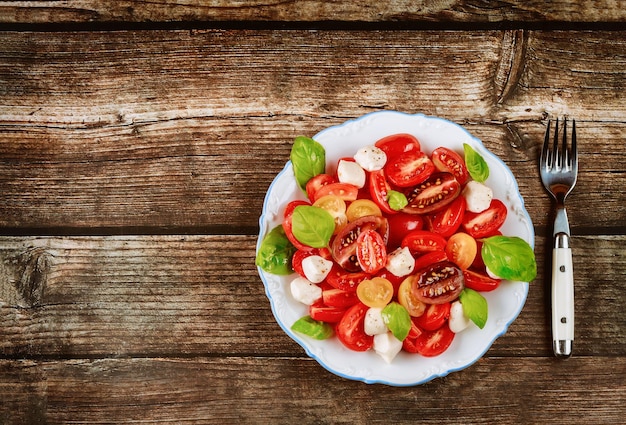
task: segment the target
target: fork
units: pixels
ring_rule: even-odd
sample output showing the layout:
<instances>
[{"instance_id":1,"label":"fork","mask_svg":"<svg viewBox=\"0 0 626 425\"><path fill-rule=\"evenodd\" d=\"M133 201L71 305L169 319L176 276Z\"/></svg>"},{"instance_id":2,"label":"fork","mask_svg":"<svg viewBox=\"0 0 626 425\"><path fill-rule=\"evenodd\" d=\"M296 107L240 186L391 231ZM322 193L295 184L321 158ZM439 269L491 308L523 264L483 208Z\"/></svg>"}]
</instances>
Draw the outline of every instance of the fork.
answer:
<instances>
[{"instance_id":1,"label":"fork","mask_svg":"<svg viewBox=\"0 0 626 425\"><path fill-rule=\"evenodd\" d=\"M567 118L563 119L562 134L562 142L559 144L559 121L557 117L552 143L550 135L550 119L548 122L540 160L540 174L543 185L556 201L556 213L553 231L554 245L552 255L551 293L553 350L556 357L566 358L571 355L574 336L574 289L572 259L572 254L570 246L570 230L564 201L575 185L577 179L578 159L576 144L576 135L575 120L572 120L571 135L571 145L568 149L567 124Z\"/></svg>"}]
</instances>

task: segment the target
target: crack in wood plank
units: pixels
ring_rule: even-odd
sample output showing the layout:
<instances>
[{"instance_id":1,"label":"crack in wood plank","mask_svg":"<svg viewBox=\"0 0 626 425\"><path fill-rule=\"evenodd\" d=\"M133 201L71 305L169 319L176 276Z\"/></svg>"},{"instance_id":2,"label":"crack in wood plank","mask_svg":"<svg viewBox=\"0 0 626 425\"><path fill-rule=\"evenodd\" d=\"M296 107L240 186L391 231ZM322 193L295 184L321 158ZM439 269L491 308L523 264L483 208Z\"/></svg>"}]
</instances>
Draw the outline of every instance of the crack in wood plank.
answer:
<instances>
[{"instance_id":1,"label":"crack in wood plank","mask_svg":"<svg viewBox=\"0 0 626 425\"><path fill-rule=\"evenodd\" d=\"M498 90L497 105L502 105L514 92L524 70L525 64L525 56L528 37L528 33L524 30L508 30L503 32L501 58L494 77L495 83Z\"/></svg>"}]
</instances>

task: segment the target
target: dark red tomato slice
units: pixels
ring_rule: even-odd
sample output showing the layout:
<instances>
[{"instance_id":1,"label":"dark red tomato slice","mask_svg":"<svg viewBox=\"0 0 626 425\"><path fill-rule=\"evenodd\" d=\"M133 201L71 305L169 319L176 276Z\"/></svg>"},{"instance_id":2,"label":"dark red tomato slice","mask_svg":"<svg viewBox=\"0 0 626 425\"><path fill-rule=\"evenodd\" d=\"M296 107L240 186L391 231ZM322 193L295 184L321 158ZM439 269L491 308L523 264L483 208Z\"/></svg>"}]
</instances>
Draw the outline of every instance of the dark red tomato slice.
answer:
<instances>
[{"instance_id":1,"label":"dark red tomato slice","mask_svg":"<svg viewBox=\"0 0 626 425\"><path fill-rule=\"evenodd\" d=\"M309 306L309 314L312 319L328 323L336 323L340 321L344 315L347 308L345 307L328 306L324 304L321 300L316 301L316 302Z\"/></svg>"},{"instance_id":2,"label":"dark red tomato slice","mask_svg":"<svg viewBox=\"0 0 626 425\"><path fill-rule=\"evenodd\" d=\"M403 349L410 353L417 353L416 341L425 331L417 326L416 322L416 318L411 318L411 327L407 336L403 341Z\"/></svg>"},{"instance_id":3,"label":"dark red tomato slice","mask_svg":"<svg viewBox=\"0 0 626 425\"><path fill-rule=\"evenodd\" d=\"M421 148L420 143L417 138L410 134L404 133L389 135L379 140L375 143L375 146L384 151L388 158L389 159L396 157L408 152L415 151L419 151Z\"/></svg>"},{"instance_id":4,"label":"dark red tomato slice","mask_svg":"<svg viewBox=\"0 0 626 425\"><path fill-rule=\"evenodd\" d=\"M463 271L465 282L465 286L476 291L482 292L486 292L491 291L497 288L502 280L498 279L492 278L488 275L471 270L468 269Z\"/></svg>"},{"instance_id":5,"label":"dark red tomato slice","mask_svg":"<svg viewBox=\"0 0 626 425\"><path fill-rule=\"evenodd\" d=\"M311 251L313 248L303 244L297 240L293 234L292 226L292 218L293 212L296 207L300 205L309 205L311 204L305 201L297 200L289 203L286 207L284 214L284 218L282 224L282 226L288 239L298 250L303 251Z\"/></svg>"},{"instance_id":6,"label":"dark red tomato slice","mask_svg":"<svg viewBox=\"0 0 626 425\"><path fill-rule=\"evenodd\" d=\"M452 235L457 231L461 224L466 210L466 201L463 196L459 196L446 207L438 211L432 215L426 216L426 221L428 224L428 229L433 232L441 235L446 238L450 237Z\"/></svg>"},{"instance_id":7,"label":"dark red tomato slice","mask_svg":"<svg viewBox=\"0 0 626 425\"><path fill-rule=\"evenodd\" d=\"M351 184L345 183L338 183L330 183L323 186L316 191L312 200L314 202L323 197L329 195L337 196L345 201L352 201L356 200L358 196L359 188Z\"/></svg>"},{"instance_id":8,"label":"dark red tomato slice","mask_svg":"<svg viewBox=\"0 0 626 425\"><path fill-rule=\"evenodd\" d=\"M421 215L409 214L400 212L400 213L392 215L388 217L389 229L388 251L390 252L396 248L400 247L403 238L410 232L414 230L422 230L424 225L424 220Z\"/></svg>"},{"instance_id":9,"label":"dark red tomato slice","mask_svg":"<svg viewBox=\"0 0 626 425\"><path fill-rule=\"evenodd\" d=\"M462 185L467 182L469 175L465 162L459 154L445 147L437 147L432 153L431 158L436 169L442 172L448 172L454 175L458 182Z\"/></svg>"},{"instance_id":10,"label":"dark red tomato slice","mask_svg":"<svg viewBox=\"0 0 626 425\"><path fill-rule=\"evenodd\" d=\"M506 219L507 215L507 206L497 199L493 199L488 209L479 213L467 212L465 213L462 225L466 232L476 239L495 235Z\"/></svg>"},{"instance_id":11,"label":"dark red tomato slice","mask_svg":"<svg viewBox=\"0 0 626 425\"><path fill-rule=\"evenodd\" d=\"M338 289L331 287L331 288L323 290L322 295L322 301L326 306L346 308L351 306L355 304L359 301L357 295L355 291L346 291Z\"/></svg>"},{"instance_id":12,"label":"dark red tomato slice","mask_svg":"<svg viewBox=\"0 0 626 425\"><path fill-rule=\"evenodd\" d=\"M418 271L433 264L449 260L445 251L435 251L426 253L416 258L414 270Z\"/></svg>"},{"instance_id":13,"label":"dark red tomato slice","mask_svg":"<svg viewBox=\"0 0 626 425\"><path fill-rule=\"evenodd\" d=\"M419 300L427 304L441 304L451 302L457 298L465 286L463 273L457 266L450 262L440 262L431 265L419 270L416 275L418 276L413 283L413 295Z\"/></svg>"},{"instance_id":14,"label":"dark red tomato slice","mask_svg":"<svg viewBox=\"0 0 626 425\"><path fill-rule=\"evenodd\" d=\"M435 331L425 331L416 339L415 344L417 352L425 357L432 357L437 356L446 351L451 344L455 336L446 323L442 326Z\"/></svg>"},{"instance_id":15,"label":"dark red tomato slice","mask_svg":"<svg viewBox=\"0 0 626 425\"><path fill-rule=\"evenodd\" d=\"M382 236L375 230L370 230L372 229L361 232L357 240L357 258L361 269L367 273L375 274L386 266L387 254L385 243Z\"/></svg>"},{"instance_id":16,"label":"dark red tomato slice","mask_svg":"<svg viewBox=\"0 0 626 425\"><path fill-rule=\"evenodd\" d=\"M451 303L438 304L429 304L423 315L416 318L416 323L422 330L433 331L438 329L445 324L450 315Z\"/></svg>"},{"instance_id":17,"label":"dark red tomato slice","mask_svg":"<svg viewBox=\"0 0 626 425\"><path fill-rule=\"evenodd\" d=\"M447 243L445 239L441 235L425 230L416 230L407 234L403 239L401 245L403 247L408 247L412 255L416 255L436 251L444 251Z\"/></svg>"},{"instance_id":18,"label":"dark red tomato slice","mask_svg":"<svg viewBox=\"0 0 626 425\"><path fill-rule=\"evenodd\" d=\"M338 181L334 176L327 174L320 174L313 177L307 182L306 187L306 192L309 199L312 203L316 199L315 195L320 188L328 184L335 183Z\"/></svg>"},{"instance_id":19,"label":"dark red tomato slice","mask_svg":"<svg viewBox=\"0 0 626 425\"><path fill-rule=\"evenodd\" d=\"M369 308L364 304L360 302L347 309L347 310L335 328L336 334L339 340L348 348L355 351L365 351L369 349L373 346L373 336L367 335L364 330L364 318L366 313Z\"/></svg>"},{"instance_id":20,"label":"dark red tomato slice","mask_svg":"<svg viewBox=\"0 0 626 425\"><path fill-rule=\"evenodd\" d=\"M347 272L336 264L334 264L331 269L331 270L326 279L327 283L334 288L349 292L355 292L358 285L364 280L371 278L371 275L364 272Z\"/></svg>"},{"instance_id":21,"label":"dark red tomato slice","mask_svg":"<svg viewBox=\"0 0 626 425\"><path fill-rule=\"evenodd\" d=\"M357 239L362 232L369 230L375 230L381 235L384 243L388 240L388 223L386 218L377 216L364 216L346 225L336 236L332 241L331 250L333 258L341 267L350 272L357 272L362 270L359 264L357 256Z\"/></svg>"},{"instance_id":22,"label":"dark red tomato slice","mask_svg":"<svg viewBox=\"0 0 626 425\"><path fill-rule=\"evenodd\" d=\"M425 181L435 170L435 166L427 155L421 151L411 151L401 155L388 159L384 169L389 182L399 187L405 188L414 186Z\"/></svg>"},{"instance_id":23,"label":"dark red tomato slice","mask_svg":"<svg viewBox=\"0 0 626 425\"><path fill-rule=\"evenodd\" d=\"M424 182L417 185L406 193L408 204L402 211L407 213L416 214L428 214L436 211L451 203L461 192L461 186L452 174L448 173L434 173Z\"/></svg>"}]
</instances>

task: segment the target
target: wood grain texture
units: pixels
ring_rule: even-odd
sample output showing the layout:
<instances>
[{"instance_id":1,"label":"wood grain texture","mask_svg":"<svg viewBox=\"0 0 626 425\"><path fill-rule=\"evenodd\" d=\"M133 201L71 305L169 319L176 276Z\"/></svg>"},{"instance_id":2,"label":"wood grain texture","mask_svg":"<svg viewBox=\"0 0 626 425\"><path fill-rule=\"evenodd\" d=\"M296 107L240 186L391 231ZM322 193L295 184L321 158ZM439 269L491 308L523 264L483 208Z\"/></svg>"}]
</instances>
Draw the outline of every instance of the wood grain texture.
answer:
<instances>
[{"instance_id":1,"label":"wood grain texture","mask_svg":"<svg viewBox=\"0 0 626 425\"><path fill-rule=\"evenodd\" d=\"M312 0L260 0L232 1L222 0L209 2L194 0L182 2L169 0L155 1L105 1L79 0L58 2L59 1L4 1L0 3L0 22L15 23L129 22L216 21L290 21L399 22L552 22L558 21L572 22L620 22L626 18L626 3L622 0L606 0L591 2L573 2L563 1L545 2L537 0L529 1L514 0L495 3L486 1L462 1L456 0L424 1L396 0L384 2L361 0L347 2Z\"/></svg>"},{"instance_id":2,"label":"wood grain texture","mask_svg":"<svg viewBox=\"0 0 626 425\"><path fill-rule=\"evenodd\" d=\"M463 32L221 31L148 31L89 33L1 33L0 66L0 180L4 201L0 206L0 225L10 230L68 228L80 232L103 228L111 232L147 232L151 229L199 232L248 232L256 227L264 192L286 161L295 135L312 135L325 128L374 110L390 109L441 116L464 125L512 168L536 227L548 227L549 200L541 186L534 168L547 116L570 115L578 120L581 172L570 205L603 205L602 209L571 208L571 225L586 234L593 227L609 233L626 223L625 174L626 103L621 94L626 87L626 43L611 32L526 32L514 31Z\"/></svg>"},{"instance_id":3,"label":"wood grain texture","mask_svg":"<svg viewBox=\"0 0 626 425\"><path fill-rule=\"evenodd\" d=\"M143 422L228 424L241 423L304 424L415 423L415 418L426 424L440 424L444 416L456 423L538 424L547 422L565 425L597 423L620 423L625 413L626 392L623 383L626 378L626 363L623 358L613 359L609 368L602 358L573 358L565 362L547 358L521 358L516 360L516 368L511 371L511 360L506 358L484 358L467 369L414 388L402 388L363 384L335 376L318 366L313 360L297 358L208 358L191 359L119 359L44 361L0 361L0 419L5 423L115 423L119 424Z\"/></svg>"},{"instance_id":4,"label":"wood grain texture","mask_svg":"<svg viewBox=\"0 0 626 425\"><path fill-rule=\"evenodd\" d=\"M302 349L285 335L272 316L269 303L254 263L255 238L250 236L120 236L69 238L0 238L0 259L3 266L0 295L0 355L13 358L28 357L97 358L115 356L122 357L228 355L296 356L303 355ZM626 256L623 249L625 236L573 237L576 290L577 334L585 336L576 341L576 354L582 356L616 356L622 354L626 341L626 314L619 301L623 289L613 284L626 274ZM544 282L548 265L540 262L538 278L533 283L524 309L507 334L490 349L488 356L549 356L551 347L549 320L549 290ZM35 303L29 303L17 288L19 283L32 277L26 270L33 264L41 264L39 274L45 276L32 284L43 294ZM546 240L538 237L536 248L537 259L546 258ZM264 343L250 345L261 336Z\"/></svg>"}]
</instances>

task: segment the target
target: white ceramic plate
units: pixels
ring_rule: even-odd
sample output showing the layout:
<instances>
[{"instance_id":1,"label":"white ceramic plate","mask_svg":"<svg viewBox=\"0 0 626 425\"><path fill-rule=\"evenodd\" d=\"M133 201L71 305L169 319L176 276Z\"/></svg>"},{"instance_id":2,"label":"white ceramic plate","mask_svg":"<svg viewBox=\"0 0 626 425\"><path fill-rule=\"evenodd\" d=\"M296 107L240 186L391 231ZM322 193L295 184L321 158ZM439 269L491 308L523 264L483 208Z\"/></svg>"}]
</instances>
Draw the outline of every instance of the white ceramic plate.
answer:
<instances>
[{"instance_id":1,"label":"white ceramic plate","mask_svg":"<svg viewBox=\"0 0 626 425\"><path fill-rule=\"evenodd\" d=\"M344 347L336 338L320 341L293 332L290 328L295 321L308 313L308 308L294 300L289 293L289 283L295 276L279 276L268 274L259 268L259 273L266 289L273 313L278 323L287 334L304 348L309 356L315 359L326 369L339 376L368 383L380 383L396 386L417 385L465 368L479 359L499 336L505 333L508 327L521 311L528 293L528 283L503 281L495 291L483 293L489 304L489 318L483 330L473 326L458 334L447 351L437 357L427 358L402 351L389 365L372 350L365 352L354 352ZM508 167L497 157L487 150L480 141L459 125L440 118L385 111L372 113L320 132L314 138L326 148L327 172L334 173L334 166L340 157L353 156L360 147L373 144L384 136L397 133L411 133L419 139L423 151L429 154L438 146L446 146L463 155L463 143L467 143L483 156L490 168L490 175L486 183L494 192L494 196L506 204L509 212L502 229L503 234L522 237L534 248L534 232L532 222L526 210L515 179ZM260 221L260 231L257 248L266 233L281 223L284 209L288 202L295 199L307 199L296 183L291 163L287 162L286 166L276 177L267 192Z\"/></svg>"}]
</instances>

